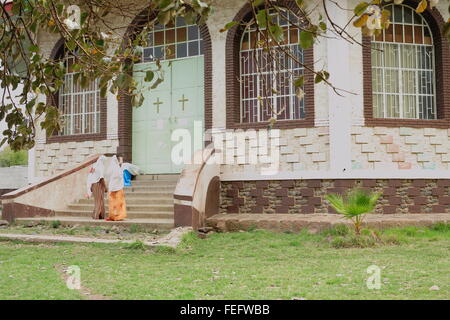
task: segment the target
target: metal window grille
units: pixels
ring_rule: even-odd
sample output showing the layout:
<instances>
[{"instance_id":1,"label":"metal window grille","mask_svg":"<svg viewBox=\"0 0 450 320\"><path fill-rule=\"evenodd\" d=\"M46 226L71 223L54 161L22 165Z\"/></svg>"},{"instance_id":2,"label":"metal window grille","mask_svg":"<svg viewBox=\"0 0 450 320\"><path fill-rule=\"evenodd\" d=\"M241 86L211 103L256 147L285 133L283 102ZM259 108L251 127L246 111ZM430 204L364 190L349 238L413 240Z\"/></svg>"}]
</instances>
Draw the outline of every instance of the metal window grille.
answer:
<instances>
[{"instance_id":1,"label":"metal window grille","mask_svg":"<svg viewBox=\"0 0 450 320\"><path fill-rule=\"evenodd\" d=\"M97 79L91 82L87 88L81 88L80 83L75 83L74 78L75 72L71 71L71 66L75 63L75 59L72 55L65 58L66 72L64 79L64 84L59 92L59 107L63 121L62 130L59 135L68 135L91 134L100 132L100 92Z\"/></svg>"},{"instance_id":2,"label":"metal window grille","mask_svg":"<svg viewBox=\"0 0 450 320\"><path fill-rule=\"evenodd\" d=\"M199 27L196 25L187 25L184 18L180 17L176 17L175 23L171 22L165 26L161 24L156 25L149 33L147 41L147 46L143 48L142 57L142 62L150 62L156 59L163 60L172 60L203 55L203 40L201 36Z\"/></svg>"},{"instance_id":3,"label":"metal window grille","mask_svg":"<svg viewBox=\"0 0 450 320\"><path fill-rule=\"evenodd\" d=\"M374 37L372 44L372 75L373 97L373 116L377 118L435 119L437 118L435 92L435 60L432 33L426 21L410 7L406 5L391 5L387 7L391 12L392 25L378 36Z\"/></svg>"},{"instance_id":4,"label":"metal window grille","mask_svg":"<svg viewBox=\"0 0 450 320\"><path fill-rule=\"evenodd\" d=\"M300 22L298 17L284 10L279 16L272 12L268 15L284 29L284 44L279 48L274 46L272 50L264 50L260 44L267 39L267 30L261 28L259 33L256 24L247 27L242 36L240 54L240 91L241 95L240 118L241 123L251 123L268 121L272 118L279 120L290 120L305 119L305 110L304 99L297 98L294 80L304 74L303 60L303 51L298 44L300 37L300 31L297 27Z\"/></svg>"}]
</instances>

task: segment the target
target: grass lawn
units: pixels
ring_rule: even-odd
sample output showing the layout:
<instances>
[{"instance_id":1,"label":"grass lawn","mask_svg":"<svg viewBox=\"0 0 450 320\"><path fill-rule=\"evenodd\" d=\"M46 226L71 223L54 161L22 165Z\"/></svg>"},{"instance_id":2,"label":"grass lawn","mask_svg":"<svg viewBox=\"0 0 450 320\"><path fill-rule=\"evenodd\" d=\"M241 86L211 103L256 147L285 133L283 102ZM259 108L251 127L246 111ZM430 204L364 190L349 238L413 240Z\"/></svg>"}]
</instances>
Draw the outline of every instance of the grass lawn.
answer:
<instances>
[{"instance_id":1,"label":"grass lawn","mask_svg":"<svg viewBox=\"0 0 450 320\"><path fill-rule=\"evenodd\" d=\"M263 231L235 233L213 234L203 241L192 234L188 235L177 250L162 248L142 250L141 246L61 244L43 245L4 241L0 243L0 299L84 299L80 293L67 289L60 273L55 266L78 265L81 269L82 285L95 294L99 294L115 299L290 299L294 298L317 299L450 299L450 225L442 225L433 229L417 228L395 229L385 231L383 235L397 238L401 244L367 248L334 249L328 240L336 235L332 233L313 235L303 232L299 234L280 234ZM382 286L380 290L368 290L366 286L367 269L371 264L381 267ZM441 289L434 291L429 289L436 284Z\"/></svg>"}]
</instances>

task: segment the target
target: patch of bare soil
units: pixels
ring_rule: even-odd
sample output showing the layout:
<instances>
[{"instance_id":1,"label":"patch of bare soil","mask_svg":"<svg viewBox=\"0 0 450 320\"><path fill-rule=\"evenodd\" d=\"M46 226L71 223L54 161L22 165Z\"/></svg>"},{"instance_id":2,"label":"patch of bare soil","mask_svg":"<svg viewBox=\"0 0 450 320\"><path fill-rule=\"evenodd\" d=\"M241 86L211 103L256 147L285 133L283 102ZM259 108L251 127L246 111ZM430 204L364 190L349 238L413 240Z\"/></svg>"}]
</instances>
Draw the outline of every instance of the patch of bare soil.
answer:
<instances>
[{"instance_id":1,"label":"patch of bare soil","mask_svg":"<svg viewBox=\"0 0 450 320\"><path fill-rule=\"evenodd\" d=\"M139 226L128 228L121 228L116 226L108 227L89 227L79 226L67 227L59 226L55 228L50 225L43 223L38 223L28 226L19 226L11 225L7 227L0 227L0 234L4 233L13 234L36 235L67 236L78 237L89 237L98 239L117 240L126 240L150 242L157 241L163 236L167 234L167 231L154 230L150 232L146 231L140 230Z\"/></svg>"}]
</instances>

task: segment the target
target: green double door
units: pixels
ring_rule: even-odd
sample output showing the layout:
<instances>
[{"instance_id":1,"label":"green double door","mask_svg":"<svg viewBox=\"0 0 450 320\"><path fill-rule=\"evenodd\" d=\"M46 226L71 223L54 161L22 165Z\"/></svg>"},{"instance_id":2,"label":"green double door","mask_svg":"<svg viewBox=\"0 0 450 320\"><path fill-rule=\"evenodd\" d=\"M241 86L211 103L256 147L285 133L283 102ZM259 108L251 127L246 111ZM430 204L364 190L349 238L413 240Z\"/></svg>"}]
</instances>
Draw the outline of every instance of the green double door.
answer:
<instances>
[{"instance_id":1,"label":"green double door","mask_svg":"<svg viewBox=\"0 0 450 320\"><path fill-rule=\"evenodd\" d=\"M145 70L156 70L155 63L142 63L135 66L134 78L144 89L144 102L141 107L133 108L132 138L133 158L133 163L138 166L147 174L159 174L180 173L185 164L180 159L185 159L202 147L204 128L204 60L203 55L189 58L162 62L162 69L164 73L164 81L154 89L147 89L152 85L144 82Z\"/></svg>"}]
</instances>

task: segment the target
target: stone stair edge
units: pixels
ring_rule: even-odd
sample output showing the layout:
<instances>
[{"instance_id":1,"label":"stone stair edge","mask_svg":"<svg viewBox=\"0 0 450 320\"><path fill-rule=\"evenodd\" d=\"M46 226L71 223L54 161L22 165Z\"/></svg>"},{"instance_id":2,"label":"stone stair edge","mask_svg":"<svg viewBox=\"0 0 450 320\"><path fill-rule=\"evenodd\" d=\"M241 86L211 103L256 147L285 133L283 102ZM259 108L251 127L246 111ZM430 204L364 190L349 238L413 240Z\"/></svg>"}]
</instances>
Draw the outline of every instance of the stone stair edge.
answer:
<instances>
[{"instance_id":1,"label":"stone stair edge","mask_svg":"<svg viewBox=\"0 0 450 320\"><path fill-rule=\"evenodd\" d=\"M31 218L17 218L16 221L19 222L47 222L58 221L62 223L65 222L69 222L90 223L94 224L105 223L120 223L125 224L156 223L172 223L173 225L174 219L128 219L121 221L116 221L96 220L85 217L33 217Z\"/></svg>"}]
</instances>

